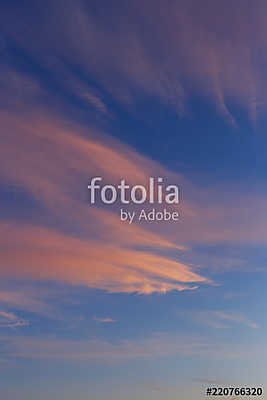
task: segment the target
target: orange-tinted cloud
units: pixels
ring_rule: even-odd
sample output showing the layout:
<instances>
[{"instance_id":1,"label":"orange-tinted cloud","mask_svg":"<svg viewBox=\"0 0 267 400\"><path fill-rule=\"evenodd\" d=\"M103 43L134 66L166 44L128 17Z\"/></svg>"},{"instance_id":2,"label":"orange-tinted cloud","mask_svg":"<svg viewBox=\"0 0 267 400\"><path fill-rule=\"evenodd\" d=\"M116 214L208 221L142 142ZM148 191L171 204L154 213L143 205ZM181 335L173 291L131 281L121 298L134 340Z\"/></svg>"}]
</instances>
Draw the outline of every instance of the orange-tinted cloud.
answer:
<instances>
[{"instance_id":1,"label":"orange-tinted cloud","mask_svg":"<svg viewBox=\"0 0 267 400\"><path fill-rule=\"evenodd\" d=\"M165 171L161 166L143 157L126 147L104 136L105 142L91 133L86 137L81 127L69 126L44 114L38 114L33 118L5 113L1 117L6 135L0 139L4 155L1 161L1 174L3 179L26 191L35 198L39 205L45 206L48 225L55 225L53 218L57 220L57 228L47 228L45 219L35 221L35 226L9 223L1 225L2 237L0 244L3 253L2 276L39 279L51 279L103 289L113 292L137 292L141 293L164 292L175 289L180 290L196 288L196 282L208 282L205 278L193 272L190 267L163 255L156 254L155 251L167 249L185 250L185 246L174 243L170 238L148 231L145 227L123 223L115 213L102 209L94 208L88 204L87 189L89 176L100 175L111 183L125 177L129 182L147 184L150 174ZM63 226L75 231L75 234L63 233ZM13 154L12 161L8 154Z\"/></svg>"},{"instance_id":2,"label":"orange-tinted cloud","mask_svg":"<svg viewBox=\"0 0 267 400\"><path fill-rule=\"evenodd\" d=\"M210 282L206 278L193 271L193 265L179 261L180 252L195 243L250 242L262 240L266 226L262 213L259 219L254 218L253 224L243 215L249 211L245 201L237 207L221 205L219 195L214 199L218 202L213 203L214 196L211 190L204 195L200 189L196 189L180 176L165 169L160 165L138 154L129 148L101 133L92 131L48 115L45 111L36 110L35 117L31 117L26 112L14 115L11 111L1 114L2 128L6 134L1 136L0 142L3 153L0 163L2 180L24 190L36 200L36 207L40 206L40 215L35 217L30 224L26 222L1 224L2 233L0 243L3 261L1 269L1 276L40 279L51 279L103 289L112 292L164 293L170 290L195 289L200 282ZM150 176L162 176L181 186L192 199L190 204L186 201L181 202L181 217L177 223L163 224L129 224L121 222L116 207L111 210L95 208L88 204L87 187L90 176L100 176L111 184L123 178L130 182L146 185ZM171 252L167 257L166 250Z\"/></svg>"},{"instance_id":3,"label":"orange-tinted cloud","mask_svg":"<svg viewBox=\"0 0 267 400\"><path fill-rule=\"evenodd\" d=\"M39 288L38 290L34 290L32 287L22 288L21 285L19 289L9 289L5 288L5 290L0 289L0 303L2 307L7 307L12 308L17 310L21 310L33 313L38 314L51 318L60 318L59 313L55 309L55 308L45 302L44 298L53 297L50 289L49 293L42 293ZM5 268L2 266L3 270Z\"/></svg>"},{"instance_id":4,"label":"orange-tinted cloud","mask_svg":"<svg viewBox=\"0 0 267 400\"><path fill-rule=\"evenodd\" d=\"M125 248L103 242L76 238L49 229L34 227L23 227L16 225L1 224L2 239L0 244L2 256L2 267L0 271L1 275L7 277L60 280L73 284L83 284L93 288L98 288L114 292L136 292L148 294L154 292L164 292L175 289L180 290L191 289L197 287L188 285L197 282L207 282L205 278L195 273L187 266L177 261L145 251Z\"/></svg>"}]
</instances>

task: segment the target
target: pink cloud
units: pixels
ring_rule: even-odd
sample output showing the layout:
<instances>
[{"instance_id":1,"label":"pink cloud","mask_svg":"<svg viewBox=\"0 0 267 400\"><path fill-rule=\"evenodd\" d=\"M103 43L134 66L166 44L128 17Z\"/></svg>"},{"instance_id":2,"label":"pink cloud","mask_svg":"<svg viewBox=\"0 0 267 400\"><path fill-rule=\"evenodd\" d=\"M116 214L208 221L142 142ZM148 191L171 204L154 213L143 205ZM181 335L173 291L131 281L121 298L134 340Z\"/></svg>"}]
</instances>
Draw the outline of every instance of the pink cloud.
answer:
<instances>
[{"instance_id":1,"label":"pink cloud","mask_svg":"<svg viewBox=\"0 0 267 400\"><path fill-rule=\"evenodd\" d=\"M0 273L4 276L27 278L60 280L75 284L84 284L90 287L99 288L113 292L164 293L170 290L196 289L196 282L209 282L205 278L193 272L189 266L165 256L154 254L155 250L167 248L185 250L186 246L175 243L169 238L150 231L143 226L123 224L116 213L90 207L85 192L89 176L101 174L110 182L126 176L128 181L146 184L151 173L157 170L163 173L164 169L159 165L141 156L129 148L104 136L96 139L94 133L85 138L81 127L68 126L56 119L39 114L31 121L24 116L14 117L7 113L2 115L4 129L9 133L1 142L6 156L0 161L2 177L16 185L21 186L40 203L44 205L51 217L83 232L81 238L63 233L58 229L53 229L38 225L2 224L1 229L3 233L0 245L3 250L4 263ZM11 160L8 156L11 152L15 156ZM12 241L12 252L9 245Z\"/></svg>"},{"instance_id":2,"label":"pink cloud","mask_svg":"<svg viewBox=\"0 0 267 400\"><path fill-rule=\"evenodd\" d=\"M98 322L105 323L113 323L117 321L113 319L108 317L103 318L99 317L94 317L93 319Z\"/></svg>"},{"instance_id":3,"label":"pink cloud","mask_svg":"<svg viewBox=\"0 0 267 400\"><path fill-rule=\"evenodd\" d=\"M180 261L180 253L196 243L206 244L232 242L247 243L266 241L266 224L267 216L263 212L251 219L243 216L249 216L248 199L235 197L231 194L231 202L225 203L227 187L215 187L215 195L211 188L207 193L195 188L181 176L165 169L161 165L146 158L100 132L86 131L80 126L68 123L38 110L32 118L26 112L15 116L10 112L2 114L3 129L7 134L2 136L0 140L3 156L0 161L2 179L24 190L45 208L46 218L50 225L56 222L57 228L47 227L44 218L33 221L34 225L7 223L2 223L0 227L2 232L0 243L4 262L0 270L1 276L65 281L74 284L83 284L93 288L98 288L112 292L165 293L171 290L179 290L196 289L199 283L210 283L209 279L195 272L192 264ZM86 192L89 177L101 174L109 182L114 182L125 177L129 182L147 184L149 176L163 176L180 185L187 194L187 200L181 204L181 219L175 224L127 224L120 221L117 208L109 211L89 206ZM62 226L67 227L76 234L64 233ZM257 199L262 208L265 204L263 199ZM171 250L173 255L166 256L166 249ZM221 202L220 193L223 194L224 203Z\"/></svg>"},{"instance_id":4,"label":"pink cloud","mask_svg":"<svg viewBox=\"0 0 267 400\"><path fill-rule=\"evenodd\" d=\"M13 313L5 312L1 311L0 313L0 317L3 317L12 321L16 320L17 318Z\"/></svg>"},{"instance_id":5,"label":"pink cloud","mask_svg":"<svg viewBox=\"0 0 267 400\"><path fill-rule=\"evenodd\" d=\"M133 98L132 89L138 89L145 93L174 108L181 114L188 112L187 100L192 94L197 93L211 100L219 112L231 125L237 125L230 108L233 104L240 106L248 112L253 123L266 109L264 55L266 51L266 5L262 0L255 5L246 4L245 13L239 13L244 3L240 0L236 1L231 8L225 8L222 2L215 9L214 2L208 0L204 10L199 2L183 0L169 3L167 7L162 7L162 0L146 1L137 0L134 5L128 5L127 9L107 20L102 13L97 20L90 15L90 6L80 1L66 4L64 15L57 3L48 2L49 20L36 18L32 20L30 15L26 14L20 8L23 18L14 20L14 8L7 9L1 20L4 31L25 48L43 65L51 71L59 82L63 85L67 82L74 92L86 93L89 87L65 67L75 59L81 70L96 77L107 90L132 110ZM101 99L94 94L89 94L88 100L98 108L103 110ZM31 24L31 33L24 28Z\"/></svg>"},{"instance_id":6,"label":"pink cloud","mask_svg":"<svg viewBox=\"0 0 267 400\"><path fill-rule=\"evenodd\" d=\"M84 284L90 287L99 288L113 292L137 292L147 294L154 292L165 292L175 289L179 290L194 289L197 282L208 282L205 278L193 272L188 266L172 259L145 251L133 250L102 242L76 238L45 228L13 226L7 224L0 226L4 238L0 243L4 265L0 270L1 276L10 277L59 280L75 284ZM12 237L12 249L7 248Z\"/></svg>"},{"instance_id":7,"label":"pink cloud","mask_svg":"<svg viewBox=\"0 0 267 400\"><path fill-rule=\"evenodd\" d=\"M0 328L11 328L24 327L29 325L29 322L23 319L19 319L14 313L1 311L0 314Z\"/></svg>"}]
</instances>

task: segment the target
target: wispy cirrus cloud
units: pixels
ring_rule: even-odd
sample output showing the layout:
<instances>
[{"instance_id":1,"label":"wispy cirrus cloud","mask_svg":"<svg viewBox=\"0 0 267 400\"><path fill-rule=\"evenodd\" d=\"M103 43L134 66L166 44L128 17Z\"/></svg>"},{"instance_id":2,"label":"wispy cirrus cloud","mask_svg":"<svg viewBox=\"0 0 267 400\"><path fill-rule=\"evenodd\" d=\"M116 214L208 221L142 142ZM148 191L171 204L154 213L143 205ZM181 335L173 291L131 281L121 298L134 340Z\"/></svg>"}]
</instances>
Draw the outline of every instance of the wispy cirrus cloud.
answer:
<instances>
[{"instance_id":1,"label":"wispy cirrus cloud","mask_svg":"<svg viewBox=\"0 0 267 400\"><path fill-rule=\"evenodd\" d=\"M24 288L20 287L15 289L13 288L9 289L6 284L5 287L0 289L0 305L5 306L11 307L16 310L20 310L40 315L51 318L59 318L59 315L55 308L46 302L46 297L51 297L51 291L45 294L40 293L40 289L35 291L32 286ZM13 277L15 275L11 274Z\"/></svg>"},{"instance_id":2,"label":"wispy cirrus cloud","mask_svg":"<svg viewBox=\"0 0 267 400\"><path fill-rule=\"evenodd\" d=\"M239 313L227 313L220 311L215 311L208 313L207 317L214 317L215 319L227 322L231 322L247 326L247 327L255 329L259 327L258 324L255 323L246 318L243 314Z\"/></svg>"},{"instance_id":3,"label":"wispy cirrus cloud","mask_svg":"<svg viewBox=\"0 0 267 400\"><path fill-rule=\"evenodd\" d=\"M260 243L266 241L266 226L267 216L264 210L265 198L253 199L254 204L259 203L259 215L255 214L253 221L249 218L248 197L232 197L227 204L221 202L220 197L225 198L226 187L216 187L216 197L210 189L207 193L194 187L180 175L169 171L160 164L142 156L132 149L113 139L108 134L93 128L84 127L61 116L43 104L40 98L35 106L33 101L40 87L22 74L11 79L16 90L21 90L21 99L25 91L32 100L14 109L8 107L0 113L2 129L6 134L1 136L0 142L3 155L0 161L0 177L4 184L12 185L33 198L41 212L33 218L30 224L21 218L21 222L14 224L11 220L0 225L3 233L0 245L3 250L3 262L0 272L3 276L55 280L97 288L112 292L165 293L171 290L196 289L200 283L210 283L209 279L194 271L194 262L181 262L180 253L195 244L240 243ZM117 208L109 211L99 207L89 207L87 188L89 177L102 175L104 181L115 183L124 178L130 183L147 185L150 176L163 176L180 185L187 194L187 198L180 206L182 219L176 224L164 224L154 227L149 224L124 224L119 220ZM12 240L14 246L11 252L8 245ZM171 253L166 255L166 249Z\"/></svg>"},{"instance_id":4,"label":"wispy cirrus cloud","mask_svg":"<svg viewBox=\"0 0 267 400\"><path fill-rule=\"evenodd\" d=\"M259 325L247 318L244 314L237 312L232 312L216 311L211 310L207 311L196 311L198 312L193 311L189 313L180 312L176 315L184 317L193 321L194 322L217 329L226 328L232 328L235 324L244 326L250 328L255 329L259 328Z\"/></svg>"},{"instance_id":5,"label":"wispy cirrus cloud","mask_svg":"<svg viewBox=\"0 0 267 400\"><path fill-rule=\"evenodd\" d=\"M14 224L13 222L1 224L3 257L3 266L0 270L3 276L26 278L59 280L75 284L81 284L114 292L163 293L175 289L180 290L193 289L197 287L196 283L208 283L207 279L194 272L191 267L157 252L162 249L186 250L185 246L174 242L164 235L160 235L140 226L123 224L115 213L101 209L89 207L86 190L89 176L100 175L111 183L126 177L129 182L147 184L149 176L157 170L164 171L162 167L105 136L105 143L93 134L88 138L82 128L66 126L56 119L40 114L30 121L24 114L15 117L8 113L2 113L2 119L5 131L9 133L2 142L6 156L11 153L18 155L11 161L8 156L1 160L1 174L4 181L13 182L14 186L22 187L40 206L46 208L42 212L50 222L47 226L43 218L37 218L33 226L23 222ZM13 242L12 252L7 243ZM75 234L66 231L67 225ZM28 157L29 150L33 156Z\"/></svg>"},{"instance_id":6,"label":"wispy cirrus cloud","mask_svg":"<svg viewBox=\"0 0 267 400\"><path fill-rule=\"evenodd\" d=\"M253 123L266 109L267 104L264 89L266 82L265 70L266 58L266 25L265 21L266 5L263 1L258 1L256 7L238 0L232 7L225 9L223 3L215 7L212 1L207 1L205 11L197 1L180 1L168 2L168 6L163 6L162 0L152 1L143 1L139 0L132 4L125 5L122 1L116 1L116 13L107 3L105 7L80 1L74 3L68 2L64 3L64 14L61 2L46 1L46 10L50 10L46 14L41 3L38 7L38 13L33 17L18 4L15 8L20 12L14 14L14 7L6 7L2 14L1 21L4 33L29 52L31 56L49 70L59 83L79 80L70 68L68 72L61 64L71 66L74 58L76 67L85 78L83 85L87 87L86 80L88 74L95 76L105 89L121 102L131 106L135 102L133 93L141 92L153 97L182 113L187 112L187 102L193 94L200 94L213 102L219 113L232 125L238 124L230 110L237 105L248 112ZM99 97L89 94L89 100L97 109L106 110ZM31 33L24 28L31 24ZM243 7L248 11L243 13L238 10ZM24 18L15 18L21 14ZM75 93L77 85L73 85ZM106 16L112 13L112 18ZM105 9L110 10L106 15Z\"/></svg>"},{"instance_id":7,"label":"wispy cirrus cloud","mask_svg":"<svg viewBox=\"0 0 267 400\"><path fill-rule=\"evenodd\" d=\"M133 360L155 359L181 356L186 357L204 356L210 358L230 359L252 357L250 355L261 354L262 349L255 344L249 349L242 344L225 348L225 342L217 340L213 344L207 339L191 335L187 336L158 333L152 335L141 339L131 340L123 339L115 341L109 341L93 339L81 340L74 340L58 339L54 337L50 337L46 338L42 337L22 336L18 337L12 336L0 336L0 343L5 343L5 353L2 358L4 361L25 359L48 360L56 360L64 362L68 361L76 363L102 363L106 364L123 363Z\"/></svg>"},{"instance_id":8,"label":"wispy cirrus cloud","mask_svg":"<svg viewBox=\"0 0 267 400\"><path fill-rule=\"evenodd\" d=\"M206 244L232 242L251 243L265 240L266 225L263 212L259 213L259 218L254 217L253 223L243 215L249 211L246 206L247 199L243 199L244 206L236 199L239 207L233 207L233 199L229 207L209 199L214 197L211 191L203 196L203 192L195 188L181 176L165 169L161 165L146 158L104 134L94 132L51 115L39 109L32 118L25 111L15 115L10 111L1 113L2 127L7 134L0 139L3 155L0 162L1 167L0 172L2 180L24 191L35 200L41 212L33 218L31 225L22 219L15 224L10 220L1 224L2 235L0 245L3 250L3 262L0 272L2 276L13 277L56 280L76 284L84 284L93 288L98 288L112 292L165 293L171 290L196 289L199 283L210 283L208 279L193 270L193 264L180 261L179 251L183 251L194 243ZM121 223L117 210L108 211L101 208L93 208L88 205L87 188L89 176L101 175L107 182L115 182L125 177L129 182L147 185L149 176L164 176L188 189L194 202L185 201L181 206L182 219L177 224L157 225L157 233L153 232L153 227L148 224L141 225ZM166 256L167 249L172 251L172 256ZM12 252L9 246L12 240L13 245ZM233 209L235 216L231 217Z\"/></svg>"},{"instance_id":9,"label":"wispy cirrus cloud","mask_svg":"<svg viewBox=\"0 0 267 400\"><path fill-rule=\"evenodd\" d=\"M98 241L75 238L49 229L6 225L1 227L5 239L1 241L3 263L10 267L0 269L1 276L23 278L46 279L59 280L74 284L84 284L90 287L99 288L113 292L128 292L151 293L155 291L164 292L175 289L179 290L194 289L196 282L206 282L205 278L193 272L188 266L163 256L144 251L128 249ZM13 246L12 250L6 247L12 237ZM16 257L18 252L21 257Z\"/></svg>"}]
</instances>

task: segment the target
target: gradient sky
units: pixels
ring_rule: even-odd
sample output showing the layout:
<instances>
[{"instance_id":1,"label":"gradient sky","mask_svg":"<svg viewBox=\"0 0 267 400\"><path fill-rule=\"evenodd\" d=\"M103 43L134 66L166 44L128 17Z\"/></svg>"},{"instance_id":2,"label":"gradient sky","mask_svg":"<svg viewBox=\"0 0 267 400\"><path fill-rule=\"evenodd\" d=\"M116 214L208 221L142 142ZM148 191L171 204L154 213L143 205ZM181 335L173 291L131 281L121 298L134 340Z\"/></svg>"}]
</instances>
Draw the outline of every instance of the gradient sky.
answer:
<instances>
[{"instance_id":1,"label":"gradient sky","mask_svg":"<svg viewBox=\"0 0 267 400\"><path fill-rule=\"evenodd\" d=\"M264 386L267 382L266 318L267 232L267 113L267 4L264 0L227 2L210 0L130 0L66 0L26 1L0 1L0 194L1 198L0 217L0 397L6 400L195 400L204 398L206 386ZM87 186L92 176L102 176L105 183L117 184L122 178L130 183L147 185L149 177L160 177L181 188L180 221L127 224L119 218L120 205L90 204Z\"/></svg>"}]
</instances>

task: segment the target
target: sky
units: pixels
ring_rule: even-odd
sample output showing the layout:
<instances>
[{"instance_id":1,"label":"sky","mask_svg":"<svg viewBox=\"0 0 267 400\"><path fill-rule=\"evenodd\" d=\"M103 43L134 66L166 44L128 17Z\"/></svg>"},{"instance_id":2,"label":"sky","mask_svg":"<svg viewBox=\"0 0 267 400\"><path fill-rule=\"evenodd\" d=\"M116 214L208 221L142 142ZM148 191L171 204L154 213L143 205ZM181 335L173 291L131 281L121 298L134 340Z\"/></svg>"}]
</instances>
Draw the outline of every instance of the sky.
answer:
<instances>
[{"instance_id":1,"label":"sky","mask_svg":"<svg viewBox=\"0 0 267 400\"><path fill-rule=\"evenodd\" d=\"M264 0L227 2L187 0L82 0L10 1L1 0L0 5L0 181L0 397L6 400L175 400L193 400L206 398L206 387L262 387L266 386L267 338L266 296L267 266L267 161L266 154L267 96L267 4ZM99 197L92 205L88 187L93 177L101 177L100 185L117 185L124 179L130 187L141 184L147 191L150 178L162 177L164 194L168 184L179 187L179 203L104 204ZM147 213L154 208L158 213L165 209L179 214L178 221L146 221L135 218L132 223L121 220L121 210L138 214L142 209Z\"/></svg>"}]
</instances>

